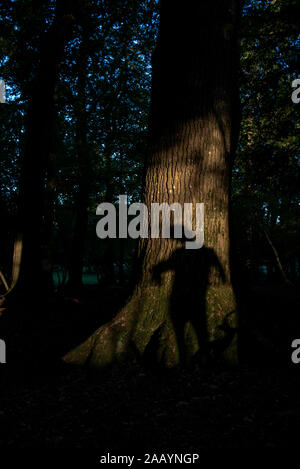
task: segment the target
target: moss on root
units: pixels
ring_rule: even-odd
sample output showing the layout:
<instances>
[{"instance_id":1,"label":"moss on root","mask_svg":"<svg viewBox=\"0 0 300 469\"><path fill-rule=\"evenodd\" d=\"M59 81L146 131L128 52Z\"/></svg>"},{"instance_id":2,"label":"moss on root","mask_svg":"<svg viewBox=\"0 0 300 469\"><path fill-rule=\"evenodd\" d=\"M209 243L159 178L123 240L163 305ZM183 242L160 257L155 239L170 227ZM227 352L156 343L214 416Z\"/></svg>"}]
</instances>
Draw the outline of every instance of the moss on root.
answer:
<instances>
[{"instance_id":1,"label":"moss on root","mask_svg":"<svg viewBox=\"0 0 300 469\"><path fill-rule=\"evenodd\" d=\"M152 355L151 359L166 368L173 368L179 366L183 361L170 310L170 284L166 284L162 287L154 286L137 289L128 303L113 320L100 328L82 344L72 350L63 357L64 362L80 365L86 364L90 367L96 369L105 369L114 363L126 361L132 355L132 351L141 357L145 354ZM231 286L225 285L216 287L208 287L206 299L206 317L208 341L229 365L237 364L237 318L235 298ZM197 333L191 323L187 322L184 327L184 361L189 363L199 350L200 346ZM195 308L195 304L190 306Z\"/></svg>"},{"instance_id":2,"label":"moss on root","mask_svg":"<svg viewBox=\"0 0 300 469\"><path fill-rule=\"evenodd\" d=\"M225 285L215 286L209 286L206 297L206 307L207 329L209 335L208 339L210 343L214 344L216 350L222 357L225 362L229 365L236 365L238 362L237 334L238 322L238 316L235 296L231 285Z\"/></svg>"},{"instance_id":3,"label":"moss on root","mask_svg":"<svg viewBox=\"0 0 300 469\"><path fill-rule=\"evenodd\" d=\"M87 364L93 368L105 368L114 363L124 361L128 355L130 355L133 349L141 356L142 356L155 331L163 324L168 313L169 307L169 292L167 287L163 288L152 286L147 288L142 292L141 288L137 289L128 303L118 314L113 320L101 327L96 331L84 342L66 354L63 358L63 362L79 365Z\"/></svg>"}]
</instances>

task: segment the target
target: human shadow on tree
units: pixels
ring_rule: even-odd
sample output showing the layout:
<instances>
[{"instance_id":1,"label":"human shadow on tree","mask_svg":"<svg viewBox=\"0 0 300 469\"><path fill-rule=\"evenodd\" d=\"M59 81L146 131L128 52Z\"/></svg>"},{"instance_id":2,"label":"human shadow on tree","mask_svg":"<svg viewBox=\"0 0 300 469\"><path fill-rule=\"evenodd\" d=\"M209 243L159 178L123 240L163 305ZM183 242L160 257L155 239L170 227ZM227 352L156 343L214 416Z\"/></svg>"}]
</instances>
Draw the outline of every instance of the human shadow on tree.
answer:
<instances>
[{"instance_id":1,"label":"human shadow on tree","mask_svg":"<svg viewBox=\"0 0 300 469\"><path fill-rule=\"evenodd\" d=\"M169 312L171 321L178 345L179 361L182 365L188 365L196 360L204 364L217 360L221 354L233 339L236 329L229 326L227 319L234 311L230 312L225 318L222 324L218 326L220 338L211 341L208 332L206 301L206 294L212 278L216 279L221 284L226 284L226 278L224 270L214 250L206 246L196 249L186 249L185 244L187 239L191 240L191 234L185 228L185 237L175 240L180 244L179 248L173 251L169 258L158 263L152 269L152 276L154 283L158 285L162 285L162 274L166 272L173 272L173 282Z\"/></svg>"}]
</instances>

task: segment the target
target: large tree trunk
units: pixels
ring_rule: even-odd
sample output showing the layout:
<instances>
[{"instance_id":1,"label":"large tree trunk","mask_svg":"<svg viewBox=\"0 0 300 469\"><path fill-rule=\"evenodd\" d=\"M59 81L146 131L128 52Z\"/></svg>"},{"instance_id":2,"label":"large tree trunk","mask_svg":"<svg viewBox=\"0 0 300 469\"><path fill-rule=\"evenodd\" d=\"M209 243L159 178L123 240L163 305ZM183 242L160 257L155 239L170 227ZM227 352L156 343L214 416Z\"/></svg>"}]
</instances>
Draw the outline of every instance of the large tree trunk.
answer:
<instances>
[{"instance_id":1,"label":"large tree trunk","mask_svg":"<svg viewBox=\"0 0 300 469\"><path fill-rule=\"evenodd\" d=\"M237 53L236 26L238 15L238 2L230 0L215 2L208 0L187 2L183 5L182 1L162 0L161 21L158 43L153 55L152 105L150 119L151 149L146 166L144 186L144 201L148 207L154 202L205 204L205 246L198 250L187 250L177 239L149 239L140 243L140 255L142 259L141 278L129 302L111 322L98 329L88 340L65 356L64 361L82 364L88 360L92 367L100 368L126 358L132 349L145 356L153 358L163 366L170 367L190 361L192 357L214 355L230 363L237 363L237 316L235 299L230 276L229 205L230 179L233 151L237 130Z\"/></svg>"}]
</instances>

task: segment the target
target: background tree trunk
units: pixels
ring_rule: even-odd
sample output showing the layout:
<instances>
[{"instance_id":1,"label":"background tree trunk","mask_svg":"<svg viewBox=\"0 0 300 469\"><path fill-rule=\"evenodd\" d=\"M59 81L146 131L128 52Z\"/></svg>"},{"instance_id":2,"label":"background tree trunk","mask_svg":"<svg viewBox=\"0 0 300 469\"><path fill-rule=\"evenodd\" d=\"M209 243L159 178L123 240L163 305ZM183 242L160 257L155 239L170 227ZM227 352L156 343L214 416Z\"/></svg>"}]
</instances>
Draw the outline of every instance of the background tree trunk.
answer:
<instances>
[{"instance_id":1,"label":"background tree trunk","mask_svg":"<svg viewBox=\"0 0 300 469\"><path fill-rule=\"evenodd\" d=\"M91 178L92 174L91 170L90 151L88 144L87 137L88 128L86 102L87 70L87 63L88 59L87 52L88 48L87 41L87 32L84 28L81 47L79 52L78 69L77 102L75 103L77 124L76 122L76 136L78 163L79 179L76 208L76 217L72 245L69 274L69 284L71 288L77 289L82 286L82 277L84 261L85 244L88 225L88 207L91 187Z\"/></svg>"},{"instance_id":2,"label":"background tree trunk","mask_svg":"<svg viewBox=\"0 0 300 469\"><path fill-rule=\"evenodd\" d=\"M79 2L73 2L57 0L55 18L48 31L44 32L41 39L40 52L40 61L36 77L32 85L32 94L28 112L28 128L21 180L20 199L20 230L23 234L23 253L20 273L19 292L31 301L36 297L45 295L47 288L49 277L52 273L47 263L43 262L43 252L48 250L44 243L48 236L45 236L45 203L46 171L48 166L52 143L52 135L54 130L55 108L55 88L58 78L59 66L63 55L65 43L70 39L74 21L74 16Z\"/></svg>"},{"instance_id":3,"label":"background tree trunk","mask_svg":"<svg viewBox=\"0 0 300 469\"><path fill-rule=\"evenodd\" d=\"M144 186L144 201L150 209L150 204L154 202L205 204L205 246L198 250L186 250L180 242L173 239L148 239L140 242L140 254L142 261L141 278L129 302L112 321L99 329L83 344L67 354L64 358L66 362L83 363L88 359L91 366L103 367L126 357L131 348L167 367L172 367L189 361L198 354L204 357L213 354L232 364L237 362L237 318L235 298L231 283L230 268L229 206L231 167L238 126L237 49L236 29L239 9L237 1L223 0L217 3L208 1L190 1L183 6L182 1L164 0L161 6L161 18L158 42L153 54L152 106L150 116L150 134L151 148L146 166Z\"/></svg>"}]
</instances>

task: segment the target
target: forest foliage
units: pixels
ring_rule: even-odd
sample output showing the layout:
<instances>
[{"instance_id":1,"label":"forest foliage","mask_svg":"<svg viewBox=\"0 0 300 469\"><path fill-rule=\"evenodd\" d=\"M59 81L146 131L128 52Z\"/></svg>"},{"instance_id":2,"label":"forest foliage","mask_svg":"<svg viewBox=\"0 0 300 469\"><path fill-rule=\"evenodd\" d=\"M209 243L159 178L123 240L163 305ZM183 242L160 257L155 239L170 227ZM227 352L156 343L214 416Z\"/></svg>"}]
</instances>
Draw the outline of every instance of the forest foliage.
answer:
<instances>
[{"instance_id":1,"label":"forest foliage","mask_svg":"<svg viewBox=\"0 0 300 469\"><path fill-rule=\"evenodd\" d=\"M135 241L114 240L100 241L95 234L97 205L103 201L116 202L119 194L127 194L132 201L140 201L143 169L148 139L147 131L151 83L151 55L155 47L159 15L158 0L93 0L82 4L74 25L71 38L65 46L55 93L55 125L52 132L49 164L43 175L45 186L51 195L45 206L44 227L44 235L51 248L51 264L58 283L66 282L74 254L74 233L82 189L86 193L87 227L82 236L84 281L121 284L128 282L136 249ZM297 234L299 230L299 107L291 101L292 81L299 76L299 34L296 21L300 6L294 1L246 0L240 30L240 72L241 128L232 177L232 227L236 269L250 282L273 281L299 282L300 255ZM1 37L0 78L6 81L7 103L0 105L0 152L1 174L0 184L1 232L0 270L10 279L13 244L17 230L20 178L27 133L27 110L32 94L40 58L41 44L55 18L55 1L41 2L20 0L1 2L0 13L3 30ZM84 152L78 144L79 136L84 134Z\"/></svg>"}]
</instances>

